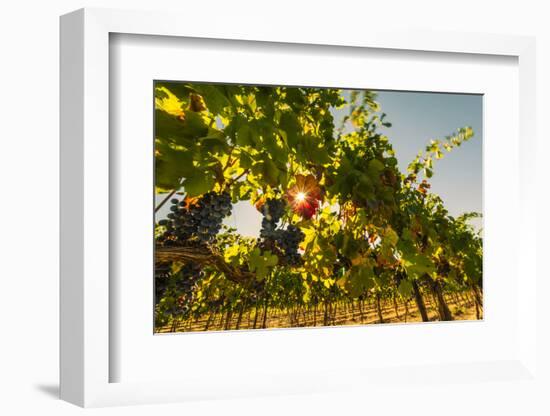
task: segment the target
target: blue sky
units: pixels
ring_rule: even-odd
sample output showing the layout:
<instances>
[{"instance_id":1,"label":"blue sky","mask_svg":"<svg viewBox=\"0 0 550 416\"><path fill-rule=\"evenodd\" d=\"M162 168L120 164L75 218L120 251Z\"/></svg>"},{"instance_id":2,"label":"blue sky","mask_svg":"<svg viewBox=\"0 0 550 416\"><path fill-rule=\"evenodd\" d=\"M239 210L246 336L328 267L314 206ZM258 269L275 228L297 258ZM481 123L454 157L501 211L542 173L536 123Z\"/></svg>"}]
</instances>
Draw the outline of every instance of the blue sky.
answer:
<instances>
[{"instance_id":1,"label":"blue sky","mask_svg":"<svg viewBox=\"0 0 550 416\"><path fill-rule=\"evenodd\" d=\"M474 137L460 147L445 155L443 159L434 162L434 174L430 181L432 186L431 191L441 196L450 214L456 216L466 212L482 212L482 95L386 91L378 91L378 101L381 107L381 111L387 114L386 120L392 122L392 128L382 128L382 133L388 136L396 153L400 170L404 173L408 164L431 139L441 138L454 132L460 127L471 126L474 131ZM232 216L225 221L228 225L236 227L240 234L257 237L260 229L261 216L249 202L240 202L234 207ZM157 218L163 218L168 211L168 204L158 213ZM481 228L482 220L478 219L472 222L477 228ZM335 116L343 116L343 112L336 111ZM157 196L157 202L162 199Z\"/></svg>"},{"instance_id":2,"label":"blue sky","mask_svg":"<svg viewBox=\"0 0 550 416\"><path fill-rule=\"evenodd\" d=\"M392 124L391 128L383 129L384 134L388 136L396 152L401 171L405 171L407 165L430 139L441 138L456 131L459 127L470 126L474 129L474 137L460 147L445 155L443 159L434 162L434 174L430 181L432 186L431 191L441 196L450 214L456 216L469 211L482 212L482 147L483 143L482 118L482 95L403 92L383 91L378 93L378 101ZM480 229L482 220L473 220L473 224Z\"/></svg>"}]
</instances>

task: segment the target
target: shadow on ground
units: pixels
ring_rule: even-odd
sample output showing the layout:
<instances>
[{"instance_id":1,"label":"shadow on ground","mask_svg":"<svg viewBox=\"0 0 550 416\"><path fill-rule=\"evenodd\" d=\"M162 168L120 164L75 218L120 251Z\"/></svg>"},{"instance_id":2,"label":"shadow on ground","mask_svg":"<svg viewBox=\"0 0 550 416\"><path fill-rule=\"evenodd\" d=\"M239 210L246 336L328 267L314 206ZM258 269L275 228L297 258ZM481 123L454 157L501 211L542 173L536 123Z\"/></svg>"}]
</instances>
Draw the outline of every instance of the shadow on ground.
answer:
<instances>
[{"instance_id":1,"label":"shadow on ground","mask_svg":"<svg viewBox=\"0 0 550 416\"><path fill-rule=\"evenodd\" d=\"M51 398L55 399L59 399L59 385L57 384L37 384L39 385L35 385L36 390L40 391L41 392L45 395L50 397Z\"/></svg>"}]
</instances>

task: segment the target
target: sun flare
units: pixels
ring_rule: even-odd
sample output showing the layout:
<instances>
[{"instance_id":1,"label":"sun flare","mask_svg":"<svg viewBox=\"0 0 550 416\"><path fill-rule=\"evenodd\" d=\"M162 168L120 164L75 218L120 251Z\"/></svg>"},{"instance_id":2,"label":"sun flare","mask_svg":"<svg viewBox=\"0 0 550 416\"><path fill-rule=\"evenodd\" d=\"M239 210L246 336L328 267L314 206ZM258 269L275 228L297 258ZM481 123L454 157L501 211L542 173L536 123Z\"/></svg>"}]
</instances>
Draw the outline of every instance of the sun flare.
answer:
<instances>
[{"instance_id":1,"label":"sun flare","mask_svg":"<svg viewBox=\"0 0 550 416\"><path fill-rule=\"evenodd\" d=\"M303 192L299 192L296 194L296 198L295 198L297 202L301 202L305 201L306 197L306 194Z\"/></svg>"}]
</instances>

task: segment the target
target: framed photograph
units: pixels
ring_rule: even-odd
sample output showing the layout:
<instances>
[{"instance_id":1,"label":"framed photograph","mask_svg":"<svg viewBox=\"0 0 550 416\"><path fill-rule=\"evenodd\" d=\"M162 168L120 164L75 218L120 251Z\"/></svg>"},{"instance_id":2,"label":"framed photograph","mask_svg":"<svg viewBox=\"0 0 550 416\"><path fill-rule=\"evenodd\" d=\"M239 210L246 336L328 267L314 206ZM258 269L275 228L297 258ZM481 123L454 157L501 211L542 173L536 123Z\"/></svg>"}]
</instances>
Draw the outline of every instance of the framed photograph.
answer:
<instances>
[{"instance_id":1,"label":"framed photograph","mask_svg":"<svg viewBox=\"0 0 550 416\"><path fill-rule=\"evenodd\" d=\"M483 315L483 250L481 221L482 193L482 95L472 94L385 91L308 87L197 83L177 81L156 81L155 86L155 333L283 328L464 320L481 320ZM461 146L454 164L439 172L439 182L434 176L435 163ZM446 129L452 132L441 139L426 140L421 134ZM400 129L393 128L384 109L390 113ZM456 130L452 124L472 123ZM410 163L398 163L408 156Z\"/></svg>"},{"instance_id":2,"label":"framed photograph","mask_svg":"<svg viewBox=\"0 0 550 416\"><path fill-rule=\"evenodd\" d=\"M396 391L410 390L412 386L451 383L498 397L487 385L504 382L538 388L536 352L536 305L535 232L529 150L535 142L534 39L496 35L381 31L373 29L339 34L329 40L321 30L281 32L269 23L244 34L235 34L227 23L211 29L172 14L86 9L61 17L61 398L82 407L305 393L354 392L382 398L390 383ZM455 385L441 391L439 401L457 392Z\"/></svg>"}]
</instances>

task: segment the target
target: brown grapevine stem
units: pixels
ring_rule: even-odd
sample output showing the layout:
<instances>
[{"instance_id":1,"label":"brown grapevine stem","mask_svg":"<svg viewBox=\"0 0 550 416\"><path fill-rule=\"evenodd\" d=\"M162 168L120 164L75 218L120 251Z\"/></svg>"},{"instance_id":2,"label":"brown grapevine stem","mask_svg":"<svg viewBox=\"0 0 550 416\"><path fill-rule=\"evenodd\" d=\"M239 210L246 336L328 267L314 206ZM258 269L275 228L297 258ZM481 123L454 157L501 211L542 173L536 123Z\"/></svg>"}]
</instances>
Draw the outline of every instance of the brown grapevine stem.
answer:
<instances>
[{"instance_id":1,"label":"brown grapevine stem","mask_svg":"<svg viewBox=\"0 0 550 416\"><path fill-rule=\"evenodd\" d=\"M224 258L218 252L214 252L208 249L199 247L158 247L155 251L156 262L160 263L164 263L176 261L189 262L197 263L203 265L209 265L214 267L221 272L230 280L236 283L243 284L253 281L255 277L251 272L232 266L225 262Z\"/></svg>"},{"instance_id":2,"label":"brown grapevine stem","mask_svg":"<svg viewBox=\"0 0 550 416\"><path fill-rule=\"evenodd\" d=\"M175 189L169 193L159 204L155 209L155 211L153 212L157 213L164 204L176 193L176 191Z\"/></svg>"},{"instance_id":3,"label":"brown grapevine stem","mask_svg":"<svg viewBox=\"0 0 550 416\"><path fill-rule=\"evenodd\" d=\"M249 169L247 169L244 171L239 175L230 181L226 186L226 188L228 188L230 187L237 181L249 172Z\"/></svg>"}]
</instances>

